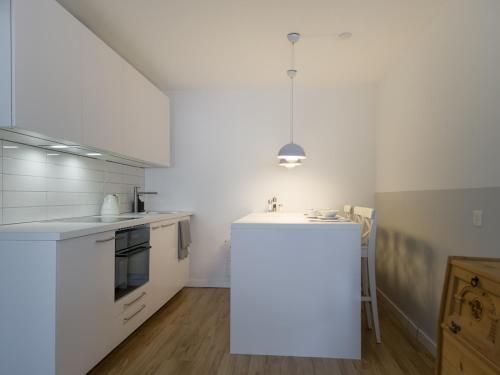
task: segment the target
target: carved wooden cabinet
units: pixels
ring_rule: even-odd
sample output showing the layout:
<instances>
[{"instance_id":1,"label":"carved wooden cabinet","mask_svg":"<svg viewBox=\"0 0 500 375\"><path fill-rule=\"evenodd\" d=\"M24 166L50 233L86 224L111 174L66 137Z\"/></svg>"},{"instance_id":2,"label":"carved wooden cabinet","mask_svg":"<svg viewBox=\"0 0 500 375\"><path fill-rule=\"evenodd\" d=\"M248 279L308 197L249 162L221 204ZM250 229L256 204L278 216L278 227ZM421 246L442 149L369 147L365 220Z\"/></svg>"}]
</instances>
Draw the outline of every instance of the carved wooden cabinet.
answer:
<instances>
[{"instance_id":1,"label":"carved wooden cabinet","mask_svg":"<svg viewBox=\"0 0 500 375\"><path fill-rule=\"evenodd\" d=\"M442 375L455 374L487 375L494 374L500 374L500 334L499 330L500 308L500 259L450 257L448 262L441 304L437 373Z\"/></svg>"}]
</instances>

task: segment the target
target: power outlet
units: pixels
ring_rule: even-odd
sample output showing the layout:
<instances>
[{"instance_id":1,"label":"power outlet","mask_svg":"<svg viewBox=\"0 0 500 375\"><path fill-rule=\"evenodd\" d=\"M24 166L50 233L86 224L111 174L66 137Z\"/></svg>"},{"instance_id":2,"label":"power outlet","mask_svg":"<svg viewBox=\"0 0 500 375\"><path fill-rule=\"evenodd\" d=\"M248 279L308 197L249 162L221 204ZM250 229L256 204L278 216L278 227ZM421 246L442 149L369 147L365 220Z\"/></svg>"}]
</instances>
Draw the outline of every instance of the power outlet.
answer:
<instances>
[{"instance_id":1,"label":"power outlet","mask_svg":"<svg viewBox=\"0 0 500 375\"><path fill-rule=\"evenodd\" d=\"M473 215L472 222L473 220L473 225L477 227L482 227L483 225L483 211L481 210L475 210L473 211Z\"/></svg>"}]
</instances>

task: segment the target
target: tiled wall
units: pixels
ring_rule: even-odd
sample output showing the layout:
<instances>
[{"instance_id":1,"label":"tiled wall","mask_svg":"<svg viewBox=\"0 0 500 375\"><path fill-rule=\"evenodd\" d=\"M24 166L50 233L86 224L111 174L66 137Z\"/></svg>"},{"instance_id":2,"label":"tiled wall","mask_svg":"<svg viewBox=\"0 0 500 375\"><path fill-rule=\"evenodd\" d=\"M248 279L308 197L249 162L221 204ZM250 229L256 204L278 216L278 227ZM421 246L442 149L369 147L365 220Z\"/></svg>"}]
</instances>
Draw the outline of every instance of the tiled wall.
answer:
<instances>
[{"instance_id":1,"label":"tiled wall","mask_svg":"<svg viewBox=\"0 0 500 375\"><path fill-rule=\"evenodd\" d=\"M48 151L43 149L0 140L1 161L0 166L0 223L6 224L99 214L102 201L105 194L110 193L115 193L119 195L121 212L131 212L133 197L133 190L134 186L144 187L144 169L65 153L57 151Z\"/></svg>"}]
</instances>

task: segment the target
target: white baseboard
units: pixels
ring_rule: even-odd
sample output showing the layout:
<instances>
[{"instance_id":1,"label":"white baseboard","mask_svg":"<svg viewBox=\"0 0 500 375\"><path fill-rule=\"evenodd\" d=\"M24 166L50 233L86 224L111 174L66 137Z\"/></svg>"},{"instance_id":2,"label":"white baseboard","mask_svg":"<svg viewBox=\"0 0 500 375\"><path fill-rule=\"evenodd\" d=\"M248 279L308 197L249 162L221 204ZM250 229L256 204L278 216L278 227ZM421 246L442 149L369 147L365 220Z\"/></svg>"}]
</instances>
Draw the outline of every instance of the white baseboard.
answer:
<instances>
[{"instance_id":1,"label":"white baseboard","mask_svg":"<svg viewBox=\"0 0 500 375\"><path fill-rule=\"evenodd\" d=\"M195 287L204 288L202 287L211 288L230 288L230 281L226 279L201 279L191 278L187 286L190 287Z\"/></svg>"},{"instance_id":2,"label":"white baseboard","mask_svg":"<svg viewBox=\"0 0 500 375\"><path fill-rule=\"evenodd\" d=\"M412 336L419 342L435 357L437 352L437 346L435 341L433 340L420 328L401 310L398 307L392 300L379 289L377 288L380 297L382 297L385 302L390 309L393 314L397 317L411 336Z\"/></svg>"}]
</instances>

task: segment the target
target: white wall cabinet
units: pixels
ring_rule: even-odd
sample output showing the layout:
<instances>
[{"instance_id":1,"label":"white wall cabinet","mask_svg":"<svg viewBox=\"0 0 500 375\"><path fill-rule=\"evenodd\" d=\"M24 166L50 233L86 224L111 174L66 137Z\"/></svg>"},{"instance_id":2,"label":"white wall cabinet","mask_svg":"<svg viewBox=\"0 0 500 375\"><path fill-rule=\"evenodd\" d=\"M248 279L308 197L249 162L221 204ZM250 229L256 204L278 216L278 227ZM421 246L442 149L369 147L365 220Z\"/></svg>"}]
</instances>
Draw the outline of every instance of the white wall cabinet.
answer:
<instances>
[{"instance_id":1,"label":"white wall cabinet","mask_svg":"<svg viewBox=\"0 0 500 375\"><path fill-rule=\"evenodd\" d=\"M0 0L0 61L3 65L0 69L0 126L25 133L34 134L48 140L57 140L105 151L114 155L141 161L153 166L168 166L170 162L169 115L169 100L165 95L54 0Z\"/></svg>"},{"instance_id":2,"label":"white wall cabinet","mask_svg":"<svg viewBox=\"0 0 500 375\"><path fill-rule=\"evenodd\" d=\"M125 119L123 96L124 83L122 65L126 64L119 56L102 41L89 31L84 37L83 44L83 75L84 79L83 112L83 144L120 154L126 154L123 144L124 138L124 117Z\"/></svg>"},{"instance_id":3,"label":"white wall cabinet","mask_svg":"<svg viewBox=\"0 0 500 375\"><path fill-rule=\"evenodd\" d=\"M81 47L85 29L75 18L70 16L57 2L49 0L28 1L24 0L13 0L12 4L13 78L13 123L16 127L48 136L78 143L82 140L83 118L83 81L82 77L83 65L83 51Z\"/></svg>"}]
</instances>

